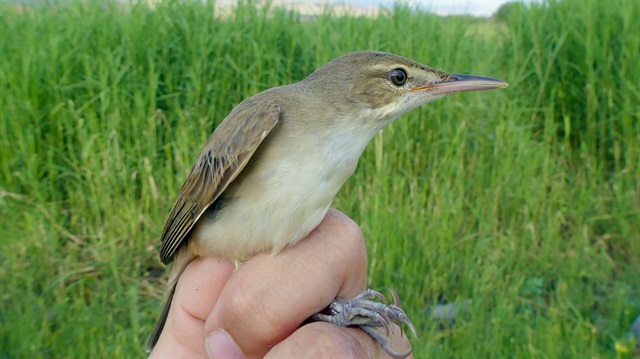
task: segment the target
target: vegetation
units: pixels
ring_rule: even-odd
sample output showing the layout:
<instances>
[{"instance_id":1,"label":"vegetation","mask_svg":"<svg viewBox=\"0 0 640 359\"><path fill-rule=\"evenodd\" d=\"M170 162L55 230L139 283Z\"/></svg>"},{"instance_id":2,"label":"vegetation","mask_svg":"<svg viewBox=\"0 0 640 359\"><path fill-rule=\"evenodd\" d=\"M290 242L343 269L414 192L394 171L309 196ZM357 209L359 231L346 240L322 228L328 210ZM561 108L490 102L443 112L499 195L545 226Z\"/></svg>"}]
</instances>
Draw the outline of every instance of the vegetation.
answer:
<instances>
[{"instance_id":1,"label":"vegetation","mask_svg":"<svg viewBox=\"0 0 640 359\"><path fill-rule=\"evenodd\" d=\"M403 298L403 306L419 329L420 341L414 341L416 357L540 357L544 358L633 357L635 348L625 332L640 310L640 59L639 3L614 0L510 5L495 18L439 17L400 6L372 18L326 14L304 19L289 11L242 5L231 15L217 14L213 3L167 2L151 5L84 2L21 7L0 3L0 183L1 267L0 356L5 357L144 357L143 346L158 312L166 274L158 259L160 231L179 188L211 131L239 101L264 89L297 81L334 57L354 50L377 49L399 54L444 70L503 78L512 85L508 90L453 95L406 115L379 134L364 153L358 169L333 204L361 224L370 254L370 287L383 290L392 285ZM431 320L424 310L442 301L469 304L452 325Z\"/></svg>"}]
</instances>

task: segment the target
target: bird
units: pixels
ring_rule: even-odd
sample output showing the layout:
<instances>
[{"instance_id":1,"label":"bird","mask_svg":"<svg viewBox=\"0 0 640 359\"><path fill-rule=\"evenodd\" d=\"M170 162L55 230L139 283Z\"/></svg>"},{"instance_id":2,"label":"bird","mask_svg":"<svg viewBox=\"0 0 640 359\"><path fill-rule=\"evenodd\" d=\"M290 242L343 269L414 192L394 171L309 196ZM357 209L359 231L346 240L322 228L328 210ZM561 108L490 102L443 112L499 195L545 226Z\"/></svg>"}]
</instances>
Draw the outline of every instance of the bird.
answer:
<instances>
[{"instance_id":1,"label":"bird","mask_svg":"<svg viewBox=\"0 0 640 359\"><path fill-rule=\"evenodd\" d=\"M147 353L153 349L163 329L180 276L188 264L197 257L214 256L234 261L237 267L254 254L269 251L274 255L304 238L321 222L341 187L355 171L360 157L369 142L380 130L403 114L451 93L505 88L509 85L501 80L481 76L454 74L435 69L401 56L381 51L358 51L337 57L297 83L271 88L250 97L238 104L211 134L182 187L162 231L160 257L163 263L172 265L162 310L146 346ZM387 337L374 329L388 326L390 321L408 324L415 335L415 328L397 304L397 295L393 291L394 305L369 300L376 297L385 298L378 292L369 289L351 300L337 298L330 304L331 314L316 314L312 318L344 326L356 326L366 331L393 357L404 358L412 351L398 353L393 350Z\"/></svg>"}]
</instances>

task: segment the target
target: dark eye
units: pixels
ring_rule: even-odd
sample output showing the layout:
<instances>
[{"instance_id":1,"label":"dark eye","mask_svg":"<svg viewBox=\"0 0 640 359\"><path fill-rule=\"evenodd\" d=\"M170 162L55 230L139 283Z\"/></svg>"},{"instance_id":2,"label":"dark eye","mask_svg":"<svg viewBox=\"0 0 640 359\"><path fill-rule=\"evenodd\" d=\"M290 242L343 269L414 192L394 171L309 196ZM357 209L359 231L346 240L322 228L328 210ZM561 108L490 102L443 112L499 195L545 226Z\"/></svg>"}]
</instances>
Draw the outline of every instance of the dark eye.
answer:
<instances>
[{"instance_id":1,"label":"dark eye","mask_svg":"<svg viewBox=\"0 0 640 359\"><path fill-rule=\"evenodd\" d=\"M397 68L388 72L387 76L390 81L395 85L399 87L404 85L406 83L407 79L407 75L404 69Z\"/></svg>"}]
</instances>

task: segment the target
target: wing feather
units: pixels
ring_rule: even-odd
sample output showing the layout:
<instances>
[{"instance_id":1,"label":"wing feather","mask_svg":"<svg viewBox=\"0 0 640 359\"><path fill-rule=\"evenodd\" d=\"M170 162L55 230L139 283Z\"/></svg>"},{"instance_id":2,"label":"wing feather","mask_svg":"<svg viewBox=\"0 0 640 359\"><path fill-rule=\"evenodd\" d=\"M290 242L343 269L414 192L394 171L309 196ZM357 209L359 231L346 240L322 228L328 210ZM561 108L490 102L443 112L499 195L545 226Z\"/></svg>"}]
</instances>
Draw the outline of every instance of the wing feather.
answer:
<instances>
[{"instance_id":1,"label":"wing feather","mask_svg":"<svg viewBox=\"0 0 640 359\"><path fill-rule=\"evenodd\" d=\"M280 108L277 102L259 103L250 99L242 103L218 126L209 139L182 187L163 229L161 240L162 244L160 253L161 261L166 264L170 262L181 244L185 243L190 232L194 225L207 208L213 204L220 195L244 168L260 144L277 123L280 117Z\"/></svg>"}]
</instances>

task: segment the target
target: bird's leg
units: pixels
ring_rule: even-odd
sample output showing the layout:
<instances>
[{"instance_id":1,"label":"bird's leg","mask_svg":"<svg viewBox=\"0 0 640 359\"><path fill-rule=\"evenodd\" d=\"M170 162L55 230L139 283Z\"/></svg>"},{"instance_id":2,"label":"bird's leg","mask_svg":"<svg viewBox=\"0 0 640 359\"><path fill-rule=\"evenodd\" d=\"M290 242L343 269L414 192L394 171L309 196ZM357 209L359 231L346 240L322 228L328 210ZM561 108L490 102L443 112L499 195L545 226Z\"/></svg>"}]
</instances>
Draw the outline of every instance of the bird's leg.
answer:
<instances>
[{"instance_id":1,"label":"bird's leg","mask_svg":"<svg viewBox=\"0 0 640 359\"><path fill-rule=\"evenodd\" d=\"M389 337L390 325L394 322L398 324L402 335L402 323L406 323L409 327L415 337L417 337L415 329L413 325L404 312L399 306L399 299L397 293L392 289L390 289L393 297L393 304L389 305L385 297L381 293L367 288L364 292L352 299L346 300L335 298L329 306L330 314L325 314L319 313L312 316L313 320L326 322L345 327L350 326L357 327L361 329L371 336L389 355L397 359L406 358L412 351L411 347L405 352L397 352L393 350ZM373 301L374 298L382 299L383 303ZM384 332L380 331L380 327L384 329Z\"/></svg>"}]
</instances>

